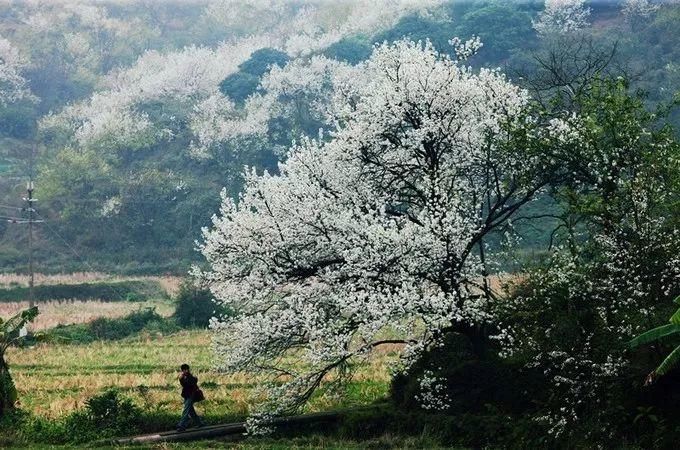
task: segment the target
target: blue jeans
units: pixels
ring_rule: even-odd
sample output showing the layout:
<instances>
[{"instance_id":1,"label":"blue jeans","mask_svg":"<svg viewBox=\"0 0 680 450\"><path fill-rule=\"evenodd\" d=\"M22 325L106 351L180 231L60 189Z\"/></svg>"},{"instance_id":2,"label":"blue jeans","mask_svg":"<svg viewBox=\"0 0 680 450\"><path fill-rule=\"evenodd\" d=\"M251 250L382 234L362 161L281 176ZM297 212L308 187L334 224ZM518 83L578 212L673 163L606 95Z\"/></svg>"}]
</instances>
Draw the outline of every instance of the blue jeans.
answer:
<instances>
[{"instance_id":1,"label":"blue jeans","mask_svg":"<svg viewBox=\"0 0 680 450\"><path fill-rule=\"evenodd\" d=\"M183 429L187 427L190 418L192 419L195 425L204 425L203 420L199 417L194 408L194 402L192 398L185 398L184 401L182 415L177 427Z\"/></svg>"}]
</instances>

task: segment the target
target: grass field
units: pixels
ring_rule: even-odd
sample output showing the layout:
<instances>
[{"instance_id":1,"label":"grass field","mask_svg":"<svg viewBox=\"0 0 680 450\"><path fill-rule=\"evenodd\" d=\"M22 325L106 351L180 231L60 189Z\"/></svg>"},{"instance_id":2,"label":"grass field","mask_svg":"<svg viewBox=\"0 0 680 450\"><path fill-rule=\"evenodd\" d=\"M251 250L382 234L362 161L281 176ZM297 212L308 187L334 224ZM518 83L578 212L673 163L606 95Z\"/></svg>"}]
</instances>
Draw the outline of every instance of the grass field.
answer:
<instances>
[{"instance_id":1,"label":"grass field","mask_svg":"<svg viewBox=\"0 0 680 450\"><path fill-rule=\"evenodd\" d=\"M84 408L88 399L110 388L116 388L125 396L129 398L161 427L172 426L181 409L177 371L180 363L188 362L199 379L207 399L196 409L212 423L242 419L249 411L250 400L258 380L245 373L223 374L213 370L214 363L210 345L210 333L206 330L186 330L168 335L143 331L139 334L119 341L99 341L86 344L62 343L52 340L29 347L11 347L6 355L19 395L19 408L32 415L46 419L63 419L73 412ZM175 305L170 298L177 290L180 280L173 277L152 277L168 294L165 298L140 302L119 301L102 302L95 299L83 301L46 301L39 304L40 314L30 328L34 330L48 330L58 325L85 323L101 317L118 318L144 307L153 306L162 317L172 316ZM306 409L310 412L369 404L387 397L390 383L389 365L396 359L400 349L396 347L377 349L369 362L360 367L345 396L341 398L332 396L314 398ZM146 448L233 448L249 449L280 448L341 448L345 449L374 448L423 448L419 439L399 443L389 436L366 443L314 435L299 438L273 439L252 439L236 443L208 441L180 445L166 444ZM110 277L104 274L86 273L73 275L37 276L36 283L42 285L128 281L132 278ZM0 317L7 317L26 307L28 302L0 302ZM14 275L0 275L0 287L26 286L25 277Z\"/></svg>"},{"instance_id":2,"label":"grass field","mask_svg":"<svg viewBox=\"0 0 680 450\"><path fill-rule=\"evenodd\" d=\"M160 337L148 335L115 342L99 342L83 345L41 344L31 348L10 348L7 356L19 394L21 408L45 417L57 418L83 406L88 398L110 387L119 388L145 410L167 414L177 413L180 408L178 383L176 379L178 366L187 361L201 381L207 400L201 404L201 411L209 417L222 417L243 415L248 413L248 398L253 389L253 376L246 374L224 375L211 370L212 364L209 331L185 331L173 335ZM396 349L381 349L367 366L361 368L349 391L349 397L341 402L322 398L314 400L309 410L323 410L338 406L366 404L386 396L389 385L388 363L396 357Z\"/></svg>"}]
</instances>

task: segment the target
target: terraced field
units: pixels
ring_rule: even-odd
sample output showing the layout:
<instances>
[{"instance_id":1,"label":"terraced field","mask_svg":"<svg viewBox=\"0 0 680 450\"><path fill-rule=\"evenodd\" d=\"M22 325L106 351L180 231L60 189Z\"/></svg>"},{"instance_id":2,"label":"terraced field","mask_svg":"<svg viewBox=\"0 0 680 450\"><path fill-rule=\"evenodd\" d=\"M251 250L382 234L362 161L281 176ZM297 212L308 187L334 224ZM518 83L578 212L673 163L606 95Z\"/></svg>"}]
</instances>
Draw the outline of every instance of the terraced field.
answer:
<instances>
[{"instance_id":1,"label":"terraced field","mask_svg":"<svg viewBox=\"0 0 680 450\"><path fill-rule=\"evenodd\" d=\"M177 367L184 362L191 364L205 391L207 400L200 405L200 410L210 417L222 419L247 414L249 397L253 392L255 378L246 374L220 374L213 370L209 331L185 331L167 336L140 335L132 339L112 342L97 342L85 345L53 344L41 344L31 348L11 348L8 353L8 359L18 391L22 408L44 417L57 418L83 406L88 398L110 387L117 387L147 411L162 415L179 413L180 405L177 377ZM396 348L383 350L375 355L369 364L361 368L350 389L349 398L342 400L331 398L317 398L310 404L310 410L322 410L334 407L367 404L386 396L389 388L388 364L396 358Z\"/></svg>"}]
</instances>

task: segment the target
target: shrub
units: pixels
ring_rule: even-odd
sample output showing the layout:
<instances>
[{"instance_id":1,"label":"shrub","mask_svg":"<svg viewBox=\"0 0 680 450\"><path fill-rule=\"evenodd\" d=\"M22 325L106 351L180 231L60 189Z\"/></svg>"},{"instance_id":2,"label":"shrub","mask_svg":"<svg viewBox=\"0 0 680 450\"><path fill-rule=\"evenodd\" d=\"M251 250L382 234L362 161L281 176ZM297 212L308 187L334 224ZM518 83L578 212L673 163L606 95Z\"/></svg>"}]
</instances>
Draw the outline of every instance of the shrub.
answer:
<instances>
[{"instance_id":1,"label":"shrub","mask_svg":"<svg viewBox=\"0 0 680 450\"><path fill-rule=\"evenodd\" d=\"M207 327L210 319L215 316L223 316L231 313L221 305L215 303L209 290L198 287L188 278L181 285L176 299L177 305L174 316L179 326L186 327L199 327L203 328Z\"/></svg>"},{"instance_id":2,"label":"shrub","mask_svg":"<svg viewBox=\"0 0 680 450\"><path fill-rule=\"evenodd\" d=\"M117 389L111 388L87 400L85 408L72 413L62 419L53 420L31 415L22 411L16 411L11 415L0 422L0 430L6 425L13 431L7 436L7 443L14 445L21 443L75 444L99 440L116 436L133 434L139 432L142 428L144 420L140 409L128 398L123 397ZM4 439L0 438L0 447Z\"/></svg>"},{"instance_id":3,"label":"shrub","mask_svg":"<svg viewBox=\"0 0 680 450\"><path fill-rule=\"evenodd\" d=\"M282 51L271 48L263 48L253 52L250 58L239 66L240 71L259 77L266 73L274 64L280 67L284 67L290 59L288 55Z\"/></svg>"},{"instance_id":4,"label":"shrub","mask_svg":"<svg viewBox=\"0 0 680 450\"><path fill-rule=\"evenodd\" d=\"M98 340L119 340L144 331L162 333L171 333L177 331L178 327L173 320L164 318L156 313L154 308L143 308L130 314L125 317L113 319L109 318L99 318L87 324L78 324L56 327L46 333L47 340L60 342L77 343L88 343Z\"/></svg>"},{"instance_id":5,"label":"shrub","mask_svg":"<svg viewBox=\"0 0 680 450\"><path fill-rule=\"evenodd\" d=\"M64 437L61 441L80 442L86 442L114 436L133 434L138 431L142 415L138 407L134 405L130 399L122 397L117 389L111 388L87 400L85 409L77 411L67 416L63 423L63 429Z\"/></svg>"},{"instance_id":6,"label":"shrub","mask_svg":"<svg viewBox=\"0 0 680 450\"><path fill-rule=\"evenodd\" d=\"M160 321L164 319L156 313L153 307L138 310L121 319L99 318L89 323L90 330L96 339L105 340L115 340L124 338L140 331L148 324L155 321Z\"/></svg>"},{"instance_id":7,"label":"shrub","mask_svg":"<svg viewBox=\"0 0 680 450\"><path fill-rule=\"evenodd\" d=\"M99 395L94 396L86 401L86 415L89 421L97 428L128 432L136 426L136 420L140 417L140 412L130 399L126 398L121 398L118 390L114 389L109 389Z\"/></svg>"},{"instance_id":8,"label":"shrub","mask_svg":"<svg viewBox=\"0 0 680 450\"><path fill-rule=\"evenodd\" d=\"M532 409L532 401L540 401L543 395L538 388L543 381L538 373L528 369L514 366L511 362L499 358L490 352L483 360L475 356L468 338L458 334L450 333L444 337L443 344L426 352L421 359L412 366L407 374L396 375L393 379L391 387L391 396L396 405L404 410L416 410L422 408L419 398L423 393L422 379L426 373L442 382L442 395L448 399L448 406L442 410L449 414L474 413L478 414L485 413L488 404L492 404L505 413L524 413Z\"/></svg>"},{"instance_id":9,"label":"shrub","mask_svg":"<svg viewBox=\"0 0 680 450\"><path fill-rule=\"evenodd\" d=\"M249 96L255 92L259 84L259 78L248 73L238 72L233 74L221 81L219 88L222 93L238 103L244 102Z\"/></svg>"}]
</instances>

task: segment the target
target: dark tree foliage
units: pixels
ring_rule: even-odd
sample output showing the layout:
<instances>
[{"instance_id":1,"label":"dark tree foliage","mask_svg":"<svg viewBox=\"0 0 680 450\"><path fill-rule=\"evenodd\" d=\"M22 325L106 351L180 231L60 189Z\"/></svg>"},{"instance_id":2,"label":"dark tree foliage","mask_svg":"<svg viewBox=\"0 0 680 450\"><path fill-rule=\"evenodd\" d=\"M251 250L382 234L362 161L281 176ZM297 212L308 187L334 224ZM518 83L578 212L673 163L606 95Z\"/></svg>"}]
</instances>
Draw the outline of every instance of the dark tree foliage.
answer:
<instances>
[{"instance_id":1,"label":"dark tree foliage","mask_svg":"<svg viewBox=\"0 0 680 450\"><path fill-rule=\"evenodd\" d=\"M252 94L256 91L260 81L258 77L246 72L238 72L224 79L219 86L220 92L238 103L242 103Z\"/></svg>"},{"instance_id":2,"label":"dark tree foliage","mask_svg":"<svg viewBox=\"0 0 680 450\"><path fill-rule=\"evenodd\" d=\"M456 35L463 37L469 37L475 35L479 36L484 44L480 57L485 61L492 62L497 62L507 59L513 51L522 48L531 48L535 43L535 35L532 25L530 14L513 5L493 3L483 8L472 10L465 14L456 28Z\"/></svg>"},{"instance_id":3,"label":"dark tree foliage","mask_svg":"<svg viewBox=\"0 0 680 450\"><path fill-rule=\"evenodd\" d=\"M250 58L239 66L239 72L233 74L226 78L220 83L219 88L222 93L238 103L244 102L249 96L255 92L259 85L261 76L265 73L273 66L283 67L290 59L286 54L278 50L269 48L265 48L253 52Z\"/></svg>"},{"instance_id":4,"label":"dark tree foliage","mask_svg":"<svg viewBox=\"0 0 680 450\"><path fill-rule=\"evenodd\" d=\"M260 76L267 72L274 64L282 68L290 59L286 53L272 48L264 48L253 52L250 58L239 66L240 71L256 76Z\"/></svg>"},{"instance_id":5,"label":"dark tree foliage","mask_svg":"<svg viewBox=\"0 0 680 450\"><path fill-rule=\"evenodd\" d=\"M338 60L347 62L351 64L356 64L368 58L372 51L372 47L366 39L357 37L359 38L345 38L327 48L323 53L327 57Z\"/></svg>"},{"instance_id":6,"label":"dark tree foliage","mask_svg":"<svg viewBox=\"0 0 680 450\"><path fill-rule=\"evenodd\" d=\"M192 280L185 280L180 287L176 300L177 304L174 316L178 324L183 327L191 328L196 327L203 328L207 327L211 318L217 316L223 316L229 312L221 305L215 303L212 295L210 291L196 286Z\"/></svg>"}]
</instances>

